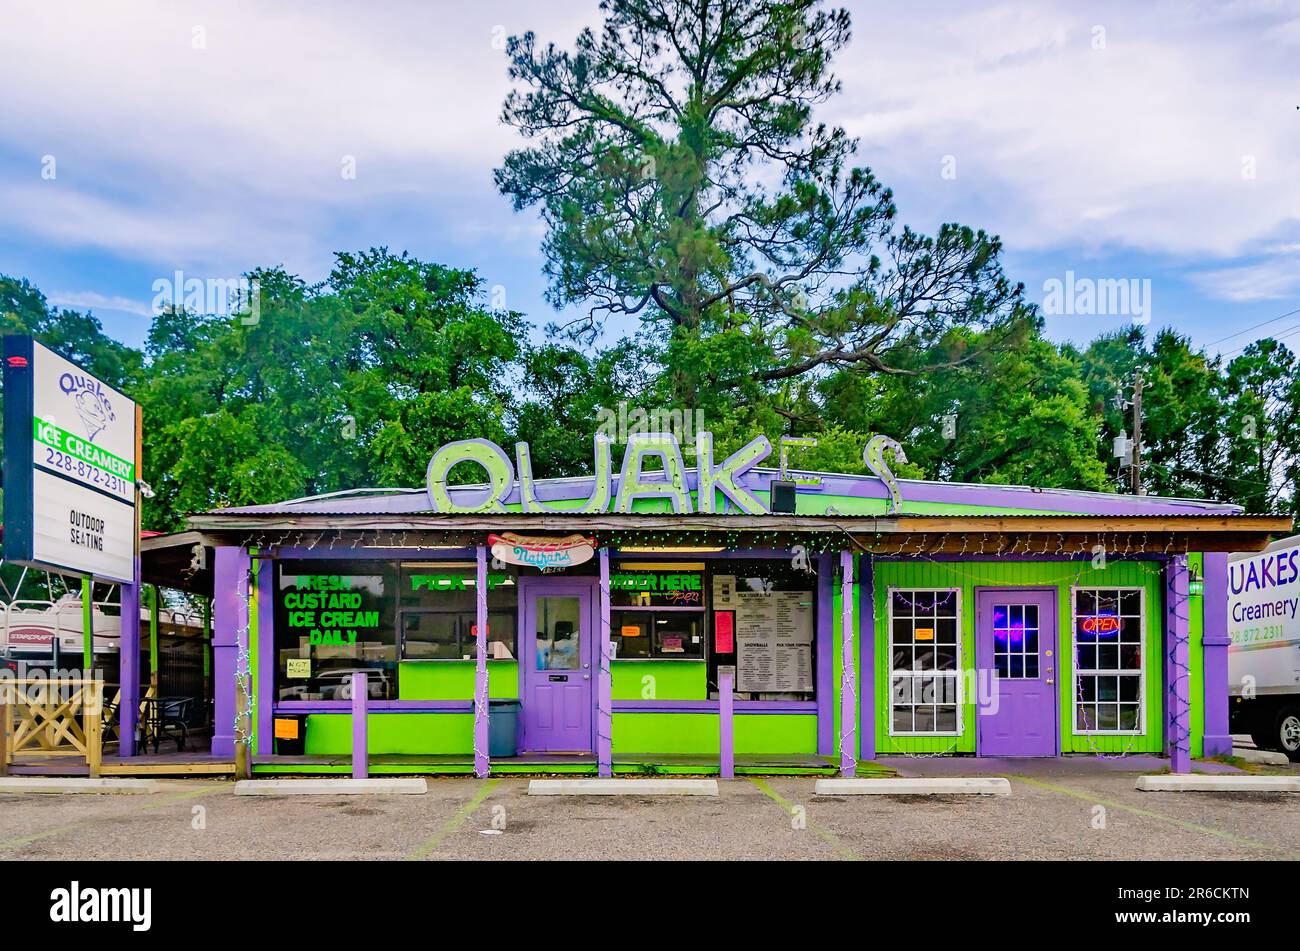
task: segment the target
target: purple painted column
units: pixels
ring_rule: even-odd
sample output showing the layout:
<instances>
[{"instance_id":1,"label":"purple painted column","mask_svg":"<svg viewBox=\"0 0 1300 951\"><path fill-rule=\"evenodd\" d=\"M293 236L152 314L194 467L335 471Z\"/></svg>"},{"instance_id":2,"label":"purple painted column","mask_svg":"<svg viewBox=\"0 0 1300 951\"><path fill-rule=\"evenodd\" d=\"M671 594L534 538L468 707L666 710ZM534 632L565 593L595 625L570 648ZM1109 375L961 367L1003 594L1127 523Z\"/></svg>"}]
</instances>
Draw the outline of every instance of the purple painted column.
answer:
<instances>
[{"instance_id":1,"label":"purple painted column","mask_svg":"<svg viewBox=\"0 0 1300 951\"><path fill-rule=\"evenodd\" d=\"M476 548L476 666L474 710L474 750L475 776L485 778L489 775L490 767L488 752L489 742L489 682L487 664L488 619L487 614L487 548L481 545Z\"/></svg>"},{"instance_id":2,"label":"purple painted column","mask_svg":"<svg viewBox=\"0 0 1300 951\"><path fill-rule=\"evenodd\" d=\"M255 753L270 755L274 752L273 730L274 689L277 663L277 654L274 641L274 603L273 562L267 558L257 559L254 579L256 591L257 672L256 677L256 719L257 723Z\"/></svg>"},{"instance_id":3,"label":"purple painted column","mask_svg":"<svg viewBox=\"0 0 1300 951\"><path fill-rule=\"evenodd\" d=\"M850 777L855 775L857 763L857 740L856 677L853 654L853 576L854 558L852 553L846 550L840 553L841 587L841 651L842 673L840 690L841 694L841 711L839 747L841 776Z\"/></svg>"},{"instance_id":4,"label":"purple painted column","mask_svg":"<svg viewBox=\"0 0 1300 951\"><path fill-rule=\"evenodd\" d=\"M352 762L352 776L355 780L368 778L368 677L364 671L354 671L351 678Z\"/></svg>"},{"instance_id":5,"label":"purple painted column","mask_svg":"<svg viewBox=\"0 0 1300 951\"><path fill-rule=\"evenodd\" d=\"M871 554L862 554L859 559L859 628L858 632L860 660L859 692L859 754L861 759L872 761L876 756L875 694L876 678L875 674L874 585L874 563Z\"/></svg>"},{"instance_id":6,"label":"purple painted column","mask_svg":"<svg viewBox=\"0 0 1300 951\"><path fill-rule=\"evenodd\" d=\"M817 609L816 614L816 665L815 678L817 709L817 753L822 756L832 756L836 750L834 732L834 683L833 660L834 643L833 628L833 568L832 557L828 553L818 556L816 590Z\"/></svg>"},{"instance_id":7,"label":"purple painted column","mask_svg":"<svg viewBox=\"0 0 1300 951\"><path fill-rule=\"evenodd\" d=\"M1202 635L1203 663L1204 756L1230 755L1233 745L1229 725L1228 666L1228 652L1230 641L1227 629L1227 553L1206 553L1203 557L1204 584L1202 601L1203 617Z\"/></svg>"},{"instance_id":8,"label":"purple painted column","mask_svg":"<svg viewBox=\"0 0 1300 951\"><path fill-rule=\"evenodd\" d=\"M599 551L599 615L596 646L598 654L597 706L597 720L596 724L598 775L602 777L612 777L612 676L610 656L611 644L610 615L610 580L609 549L603 546Z\"/></svg>"},{"instance_id":9,"label":"purple painted column","mask_svg":"<svg viewBox=\"0 0 1300 951\"><path fill-rule=\"evenodd\" d=\"M720 757L719 773L721 778L728 779L734 778L734 719L733 715L734 699L734 675L730 669L719 671L718 679L719 689Z\"/></svg>"},{"instance_id":10,"label":"purple painted column","mask_svg":"<svg viewBox=\"0 0 1300 951\"><path fill-rule=\"evenodd\" d=\"M1171 771L1175 773L1190 773L1191 763L1190 726L1191 722L1190 693L1190 678L1188 565L1186 555L1178 555L1167 561L1165 569L1166 606L1165 668L1166 674L1166 743L1171 763Z\"/></svg>"},{"instance_id":11,"label":"purple painted column","mask_svg":"<svg viewBox=\"0 0 1300 951\"><path fill-rule=\"evenodd\" d=\"M120 689L119 712L119 756L135 756L135 739L140 703L140 562L138 556L135 560L134 584L121 584L120 589L120 618L119 671Z\"/></svg>"},{"instance_id":12,"label":"purple painted column","mask_svg":"<svg viewBox=\"0 0 1300 951\"><path fill-rule=\"evenodd\" d=\"M214 553L214 592L212 606L213 630L212 639L214 708L214 733L212 749L213 756L234 757L234 725L236 713L236 664L241 626L240 613L246 610L246 605L241 607L241 591L246 584L249 561L246 551L233 547L218 547Z\"/></svg>"}]
</instances>

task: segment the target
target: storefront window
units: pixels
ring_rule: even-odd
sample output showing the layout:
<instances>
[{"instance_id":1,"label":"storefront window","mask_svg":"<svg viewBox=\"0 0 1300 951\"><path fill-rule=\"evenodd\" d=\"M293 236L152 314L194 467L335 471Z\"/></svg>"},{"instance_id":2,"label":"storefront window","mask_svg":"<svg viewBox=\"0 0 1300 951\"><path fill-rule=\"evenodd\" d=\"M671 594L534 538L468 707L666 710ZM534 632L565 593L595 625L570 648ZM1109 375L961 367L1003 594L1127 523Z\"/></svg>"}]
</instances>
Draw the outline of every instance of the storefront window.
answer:
<instances>
[{"instance_id":1,"label":"storefront window","mask_svg":"<svg viewBox=\"0 0 1300 951\"><path fill-rule=\"evenodd\" d=\"M615 657L624 659L647 658L702 660L705 655L703 612L681 612L623 611L613 610L611 614L611 634L615 644Z\"/></svg>"},{"instance_id":2,"label":"storefront window","mask_svg":"<svg viewBox=\"0 0 1300 951\"><path fill-rule=\"evenodd\" d=\"M620 563L610 575L611 635L615 658L623 659L703 660L706 653L704 621L706 614L704 565L699 563Z\"/></svg>"},{"instance_id":3,"label":"storefront window","mask_svg":"<svg viewBox=\"0 0 1300 951\"><path fill-rule=\"evenodd\" d=\"M1144 620L1142 589L1076 589L1074 593L1075 731L1079 733L1139 733L1142 729L1142 699Z\"/></svg>"},{"instance_id":4,"label":"storefront window","mask_svg":"<svg viewBox=\"0 0 1300 951\"><path fill-rule=\"evenodd\" d=\"M959 733L959 685L960 669L959 592L954 589L937 590L892 590L889 594L891 674L891 734L955 735Z\"/></svg>"},{"instance_id":5,"label":"storefront window","mask_svg":"<svg viewBox=\"0 0 1300 951\"><path fill-rule=\"evenodd\" d=\"M396 698L397 637L394 593L397 579L394 567L384 562L292 561L279 564L275 609L275 639L278 667L278 698L282 700L350 700L353 672L366 673L369 698L379 700Z\"/></svg>"},{"instance_id":6,"label":"storefront window","mask_svg":"<svg viewBox=\"0 0 1300 951\"><path fill-rule=\"evenodd\" d=\"M785 559L745 559L710 561L709 587L712 634L709 668L710 689L716 695L718 665L735 666L735 694L747 700L803 701L815 699L816 573L794 567Z\"/></svg>"},{"instance_id":7,"label":"storefront window","mask_svg":"<svg viewBox=\"0 0 1300 951\"><path fill-rule=\"evenodd\" d=\"M473 563L405 563L401 568L400 604L401 632L401 656L403 660L468 660L476 657L477 600L476 595L477 573ZM494 569L488 573L488 638L487 651L489 659L514 659L517 655L517 582L514 575Z\"/></svg>"}]
</instances>

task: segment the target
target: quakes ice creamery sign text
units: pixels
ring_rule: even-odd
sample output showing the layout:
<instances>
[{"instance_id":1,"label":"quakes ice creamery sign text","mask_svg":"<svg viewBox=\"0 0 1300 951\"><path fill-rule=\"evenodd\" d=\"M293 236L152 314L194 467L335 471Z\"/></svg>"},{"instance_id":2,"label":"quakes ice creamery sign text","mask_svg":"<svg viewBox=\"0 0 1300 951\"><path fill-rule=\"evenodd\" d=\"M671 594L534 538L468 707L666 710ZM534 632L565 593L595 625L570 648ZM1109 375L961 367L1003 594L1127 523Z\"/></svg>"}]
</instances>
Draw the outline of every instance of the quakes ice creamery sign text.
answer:
<instances>
[{"instance_id":1,"label":"quakes ice creamery sign text","mask_svg":"<svg viewBox=\"0 0 1300 951\"><path fill-rule=\"evenodd\" d=\"M772 444L764 435L755 438L723 460L715 461L713 438L710 432L698 432L695 437L696 491L689 486L682 449L672 433L636 433L629 435L618 477L613 474L610 439L598 433L594 440L594 468L590 496L561 504L539 498L528 443L517 442L515 463L498 444L481 438L448 443L437 450L427 468L426 480L430 508L437 513L505 512L517 477L518 497L510 499L524 512L586 514L632 512L636 500L653 500L663 503L676 514L720 512L719 503L725 497L732 511L752 515L770 514L768 508L744 483L744 475L772 453ZM883 455L888 450L898 462L908 462L902 447L888 436L874 435L863 450L864 464L883 482L889 493L888 511L899 511L902 501L899 485ZM463 463L473 463L485 473L487 489L473 499L453 498L447 479L452 469Z\"/></svg>"},{"instance_id":2,"label":"quakes ice creamery sign text","mask_svg":"<svg viewBox=\"0 0 1300 951\"><path fill-rule=\"evenodd\" d=\"M4 555L7 560L118 581L133 581L136 525L136 404L78 366L26 336L5 337Z\"/></svg>"}]
</instances>

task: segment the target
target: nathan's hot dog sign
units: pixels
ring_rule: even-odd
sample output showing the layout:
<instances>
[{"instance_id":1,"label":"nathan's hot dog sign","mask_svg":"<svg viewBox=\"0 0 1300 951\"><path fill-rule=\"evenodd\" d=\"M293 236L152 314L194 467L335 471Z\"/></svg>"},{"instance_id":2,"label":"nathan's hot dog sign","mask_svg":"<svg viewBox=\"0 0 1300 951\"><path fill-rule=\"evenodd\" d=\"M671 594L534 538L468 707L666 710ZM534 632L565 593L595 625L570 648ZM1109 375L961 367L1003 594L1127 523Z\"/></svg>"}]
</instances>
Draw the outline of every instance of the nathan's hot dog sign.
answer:
<instances>
[{"instance_id":1,"label":"nathan's hot dog sign","mask_svg":"<svg viewBox=\"0 0 1300 951\"><path fill-rule=\"evenodd\" d=\"M4 559L58 571L117 581L133 581L136 525L136 404L115 389L28 336L6 336L4 347Z\"/></svg>"},{"instance_id":2,"label":"nathan's hot dog sign","mask_svg":"<svg viewBox=\"0 0 1300 951\"><path fill-rule=\"evenodd\" d=\"M507 532L500 535L492 534L487 537L494 559L503 563L537 568L545 572L555 572L587 562L594 556L596 539L575 534L563 537L543 537L525 536Z\"/></svg>"}]
</instances>

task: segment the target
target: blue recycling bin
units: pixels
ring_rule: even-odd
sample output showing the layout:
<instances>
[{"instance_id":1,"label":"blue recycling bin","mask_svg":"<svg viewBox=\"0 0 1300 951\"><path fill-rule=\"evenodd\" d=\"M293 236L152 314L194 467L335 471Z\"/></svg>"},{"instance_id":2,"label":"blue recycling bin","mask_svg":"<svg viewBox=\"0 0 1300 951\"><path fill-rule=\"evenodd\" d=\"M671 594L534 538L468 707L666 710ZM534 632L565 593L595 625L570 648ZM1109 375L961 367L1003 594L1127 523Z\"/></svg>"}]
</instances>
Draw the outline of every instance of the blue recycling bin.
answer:
<instances>
[{"instance_id":1,"label":"blue recycling bin","mask_svg":"<svg viewBox=\"0 0 1300 951\"><path fill-rule=\"evenodd\" d=\"M518 719L521 708L521 701L514 699L495 699L489 701L489 756L493 758L512 757L516 756L518 751Z\"/></svg>"}]
</instances>

